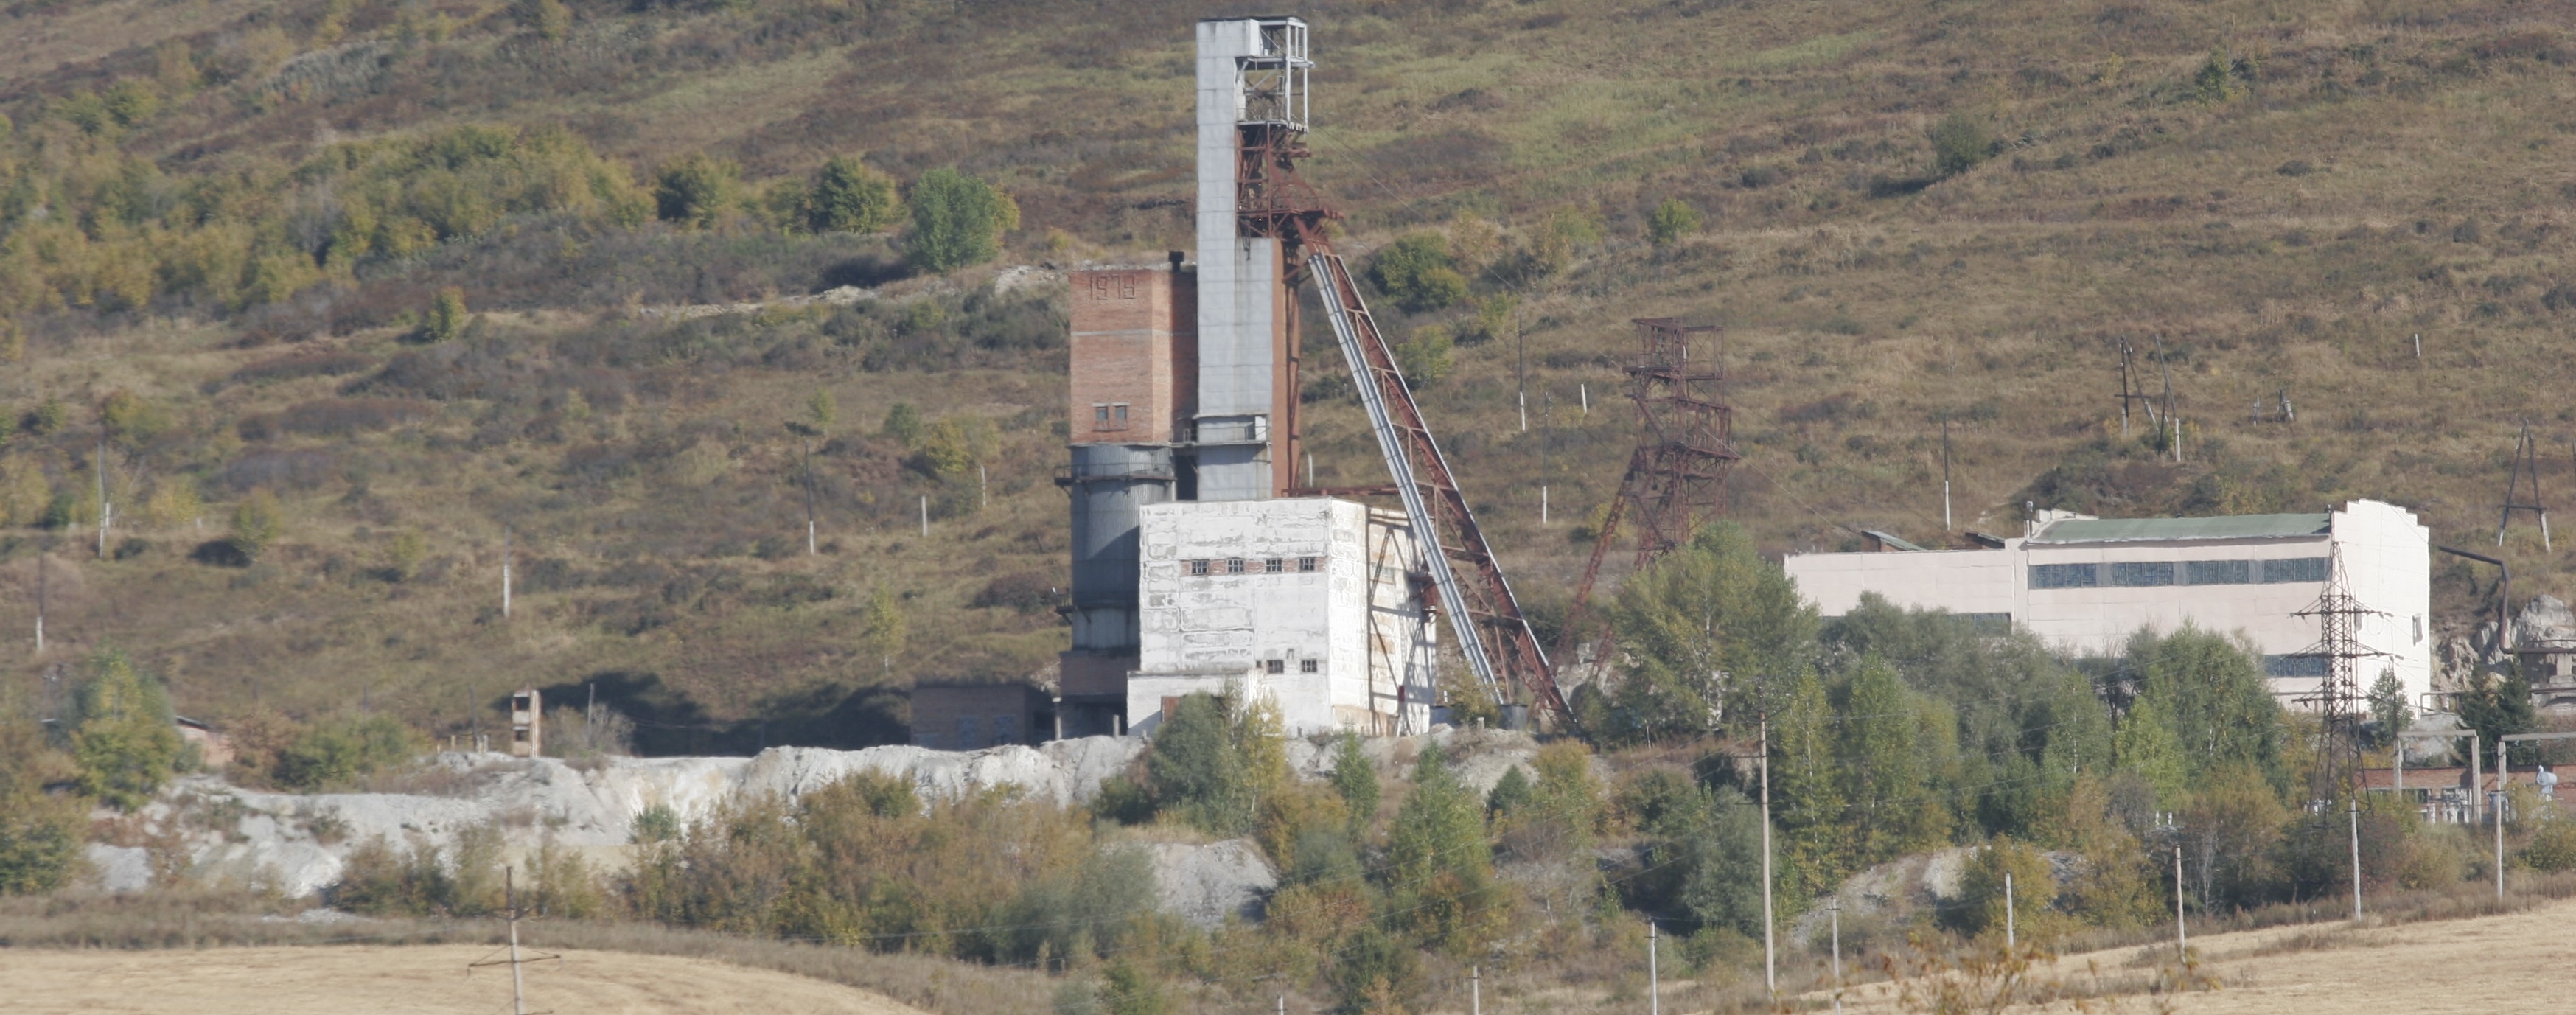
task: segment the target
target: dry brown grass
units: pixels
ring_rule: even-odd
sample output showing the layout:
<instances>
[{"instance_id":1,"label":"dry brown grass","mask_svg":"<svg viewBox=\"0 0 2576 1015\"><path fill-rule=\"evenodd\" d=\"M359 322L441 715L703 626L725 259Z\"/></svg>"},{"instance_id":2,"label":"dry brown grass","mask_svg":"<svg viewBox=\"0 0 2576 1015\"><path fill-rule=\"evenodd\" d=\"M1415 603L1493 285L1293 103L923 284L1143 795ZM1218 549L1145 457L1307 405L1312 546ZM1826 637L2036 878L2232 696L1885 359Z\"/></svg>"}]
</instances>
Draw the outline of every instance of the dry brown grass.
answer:
<instances>
[{"instance_id":1,"label":"dry brown grass","mask_svg":"<svg viewBox=\"0 0 2576 1015\"><path fill-rule=\"evenodd\" d=\"M437 921L398 919L314 923L274 915L273 901L245 895L164 893L136 896L0 900L0 970L14 983L47 984L36 997L66 1001L89 998L100 979L151 969L184 969L209 983L243 970L293 977L302 987L282 1003L371 1008L432 981L453 976L456 984L434 984L444 1005L461 989L480 999L499 982L483 974L464 982L462 965L506 941L504 924L490 920ZM930 957L675 930L647 925L536 920L521 926L527 948L591 957L567 959L563 991L613 980L674 998L725 996L686 994L688 979L714 971L746 999L783 989L787 998L834 998L863 1009L869 996L896 999L886 1010L1037 1015L1048 1011L1055 984L1043 974ZM220 1003L219 993L179 987L137 1003ZM627 1011L726 1010L677 999L662 1008L648 997ZM86 1010L186 1011L182 1007ZM376 980L363 975L372 968L386 973Z\"/></svg>"},{"instance_id":2,"label":"dry brown grass","mask_svg":"<svg viewBox=\"0 0 2576 1015\"><path fill-rule=\"evenodd\" d=\"M1726 324L1743 451L1731 509L1772 549L1836 548L1866 526L1937 541L1938 415L1952 415L1961 527L2008 530L2025 498L2107 511L2312 510L2340 497L2386 497L2422 511L2444 543L2488 535L2513 425L2530 418L2553 443L2576 434L2576 417L2548 396L2576 380L2555 342L2576 306L2559 298L2576 210L2564 3L2508 8L2463 3L2286 9L2268 5L1856 9L1829 3L1631 10L1550 1L1320 15L1316 181L1347 208L1352 249L1474 211L1520 239L1567 206L1599 213L1610 241L1521 293L1534 433L1517 431L1518 342L1470 346L1424 400L1518 585L1543 612L1566 598L1588 548L1568 535L1615 488L1632 424L1616 393L1630 316L1682 315ZM915 642L892 676L1000 675L1040 667L1063 642L1050 618L964 605L995 575L1062 572L1063 499L1046 478L1062 452L1043 427L1004 433L990 510L918 538L897 505L826 504L822 558L711 555L723 530L801 542L792 442L779 427L817 385L835 392L847 433L872 429L890 403L1046 420L1062 400L1058 351L964 371L869 373L841 359L681 369L670 393L600 413L566 440L470 441L500 407L465 397L434 425L293 445L343 454L360 471L291 493L288 544L256 576L184 563L198 531L148 533L146 555L81 565L84 591L58 604L48 632L65 656L122 643L171 676L182 710L224 719L265 704L308 716L362 701L444 731L512 684L617 683L680 750L898 733L885 710L850 697L886 677L851 645L855 605L879 582L909 593ZM1032 4L962 22L924 5L845 25L792 3L736 14L584 12L567 48L534 50L494 5L447 4L457 35L394 64L380 91L263 107L221 88L178 100L125 144L180 175L306 156L319 122L348 137L481 120L568 124L640 168L701 146L742 160L755 178L806 172L826 154L862 149L900 173L957 161L1012 186L1027 210L1017 258L1041 259L1050 229L1108 257L1179 243L1186 221L1159 203L1185 188L1186 26L1198 9ZM0 381L0 406L126 387L165 401L206 446L161 474L210 476L252 452L231 435L239 419L338 395L338 378L205 388L278 352L233 348L235 326L145 321L104 336L45 342ZM649 626L645 590L531 591L506 625L490 615L503 524L528 554L604 571L636 552L750 585L810 580L842 594L791 608L725 606ZM2122 445L2104 466L2052 486L2039 480L2115 430L2111 338L2172 347L2191 460L2175 469ZM36 98L142 73L160 38L215 52L247 9L209 3L180 18L127 18L118 34L12 79L18 120L42 117ZM714 428L733 461L726 497L671 490L655 473L589 487L559 478L577 445L625 448L690 425ZM1989 119L2007 149L1971 173L1908 190L1929 165L1922 127L1954 109ZM1309 406L1320 481L1374 483L1375 452L1352 404ZM428 536L435 578L401 585L349 580L400 530ZM2523 592L2568 592L2576 558L2518 530L2507 545ZM2190 97L2191 76L2214 45L2261 59L2243 97L2214 105ZM1708 215L1708 229L1660 251L1637 238L1644 209L1677 195ZM2488 591L2487 575L2444 563L2438 601L2457 620ZM119 5L57 5L16 22L50 40ZM391 329L358 330L322 344L377 359L403 351ZM2296 426L2246 422L2252 404L2287 387L2301 411ZM394 10L361 5L350 38L394 31ZM322 4L273 19L307 46ZM550 331L581 326L581 309L511 318ZM2542 456L2551 491L2569 488L2564 449Z\"/></svg>"}]
</instances>

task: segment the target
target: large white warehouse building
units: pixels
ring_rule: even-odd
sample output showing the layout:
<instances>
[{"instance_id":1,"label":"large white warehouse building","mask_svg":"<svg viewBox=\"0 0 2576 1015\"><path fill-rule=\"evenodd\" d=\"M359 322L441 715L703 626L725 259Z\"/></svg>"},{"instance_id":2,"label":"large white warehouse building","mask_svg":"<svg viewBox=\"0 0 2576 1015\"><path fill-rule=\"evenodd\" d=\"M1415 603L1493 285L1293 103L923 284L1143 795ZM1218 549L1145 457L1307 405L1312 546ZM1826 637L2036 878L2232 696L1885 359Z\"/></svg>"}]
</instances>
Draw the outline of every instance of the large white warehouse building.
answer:
<instances>
[{"instance_id":1,"label":"large white warehouse building","mask_svg":"<svg viewBox=\"0 0 2576 1015\"><path fill-rule=\"evenodd\" d=\"M2357 624L2361 648L2385 654L2356 662L2364 690L2383 669L2393 669L2412 703L2431 691L2430 534L2410 511L2378 501L2358 500L2327 513L2110 520L2061 514L2032 523L2021 538L2007 538L1988 548L1950 551L1908 549L1888 539L1885 552L1792 554L1783 563L1801 591L1828 617L1850 612L1865 593L1875 593L1900 606L1947 610L1989 622L2020 625L2061 650L2110 655L2142 627L2171 632L2187 623L2209 631L2244 634L2263 654L2274 693L2287 701L2316 691L2326 671L2318 618L2298 615L2316 605L2332 567L2339 561L2347 588L2369 611Z\"/></svg>"}]
</instances>

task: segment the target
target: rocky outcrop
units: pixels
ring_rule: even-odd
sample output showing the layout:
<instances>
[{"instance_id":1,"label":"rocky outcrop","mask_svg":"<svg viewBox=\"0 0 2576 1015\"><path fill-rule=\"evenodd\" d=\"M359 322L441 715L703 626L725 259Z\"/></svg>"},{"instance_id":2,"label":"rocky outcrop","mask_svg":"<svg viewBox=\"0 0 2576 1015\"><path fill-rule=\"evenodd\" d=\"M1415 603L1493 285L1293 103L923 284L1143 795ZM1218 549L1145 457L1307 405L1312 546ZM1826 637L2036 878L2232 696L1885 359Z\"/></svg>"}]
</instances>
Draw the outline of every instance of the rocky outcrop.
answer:
<instances>
[{"instance_id":1,"label":"rocky outcrop","mask_svg":"<svg viewBox=\"0 0 2576 1015\"><path fill-rule=\"evenodd\" d=\"M199 879L271 886L290 895L306 895L337 881L351 848L378 839L413 848L451 849L469 829L498 828L508 852L525 853L546 845L583 852L604 865L621 865L637 816L659 806L685 823L704 818L725 804L765 797L793 799L862 771L908 778L925 800L949 799L1003 785L1065 806L1084 803L1097 793L1101 780L1124 769L1143 748L1141 740L1097 737L968 752L892 746L853 751L777 747L753 757L620 758L581 767L555 759L519 759L495 754L447 753L436 756L414 781L428 788L412 793L285 794L243 789L209 776L185 779L145 813L147 822L165 829L197 829L180 837L181 864ZM125 856L92 859L114 887L133 887Z\"/></svg>"},{"instance_id":2,"label":"rocky outcrop","mask_svg":"<svg viewBox=\"0 0 2576 1015\"><path fill-rule=\"evenodd\" d=\"M1277 877L1256 844L1247 839L1234 839L1201 845L1161 843L1141 847L1150 851L1158 909L1202 928L1220 927L1229 919L1258 920L1264 900L1278 887Z\"/></svg>"}]
</instances>

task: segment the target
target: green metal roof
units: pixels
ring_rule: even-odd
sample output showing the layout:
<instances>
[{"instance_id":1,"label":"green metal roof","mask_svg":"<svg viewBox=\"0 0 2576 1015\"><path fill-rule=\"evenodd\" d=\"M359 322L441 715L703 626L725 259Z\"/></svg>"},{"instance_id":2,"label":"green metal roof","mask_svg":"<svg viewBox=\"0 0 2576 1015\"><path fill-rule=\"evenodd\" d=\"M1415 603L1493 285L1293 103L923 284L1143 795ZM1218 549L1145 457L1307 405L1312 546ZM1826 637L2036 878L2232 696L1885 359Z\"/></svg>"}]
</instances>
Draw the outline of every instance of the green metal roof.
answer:
<instances>
[{"instance_id":1,"label":"green metal roof","mask_svg":"<svg viewBox=\"0 0 2576 1015\"><path fill-rule=\"evenodd\" d=\"M2034 544L2060 544L2106 542L2204 540L2308 537L2329 534L2330 516L2326 512L2185 518L2066 520L2052 523L2027 542Z\"/></svg>"}]
</instances>

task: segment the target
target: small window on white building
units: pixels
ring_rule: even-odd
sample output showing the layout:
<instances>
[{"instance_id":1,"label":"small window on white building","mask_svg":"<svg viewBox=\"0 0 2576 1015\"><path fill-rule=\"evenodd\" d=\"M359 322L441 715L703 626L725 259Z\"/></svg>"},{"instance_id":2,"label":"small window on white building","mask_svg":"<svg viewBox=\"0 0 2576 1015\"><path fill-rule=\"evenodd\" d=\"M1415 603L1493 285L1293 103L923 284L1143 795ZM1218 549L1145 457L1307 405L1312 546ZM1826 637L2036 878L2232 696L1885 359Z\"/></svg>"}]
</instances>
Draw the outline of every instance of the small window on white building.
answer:
<instances>
[{"instance_id":1,"label":"small window on white building","mask_svg":"<svg viewBox=\"0 0 2576 1015\"><path fill-rule=\"evenodd\" d=\"M1195 576L1204 576L1210 573L1210 561L1205 559L1193 559L1188 562L1188 574Z\"/></svg>"},{"instance_id":2,"label":"small window on white building","mask_svg":"<svg viewBox=\"0 0 2576 1015\"><path fill-rule=\"evenodd\" d=\"M2091 563L2076 564L2037 564L2030 567L2029 588L2036 589L2091 588L2100 586L2099 566Z\"/></svg>"},{"instance_id":3,"label":"small window on white building","mask_svg":"<svg viewBox=\"0 0 2576 1015\"><path fill-rule=\"evenodd\" d=\"M1285 673L1285 661L1280 659L1272 659L1265 662L1266 673L1276 675Z\"/></svg>"},{"instance_id":4,"label":"small window on white building","mask_svg":"<svg viewBox=\"0 0 2576 1015\"><path fill-rule=\"evenodd\" d=\"M2258 582L2266 584L2310 582L2324 582L2327 576L2327 557L2280 559L2260 561Z\"/></svg>"},{"instance_id":5,"label":"small window on white building","mask_svg":"<svg viewBox=\"0 0 2576 1015\"><path fill-rule=\"evenodd\" d=\"M2414 615L2413 620L2413 642L2419 644L2424 641L2424 619L2422 615Z\"/></svg>"},{"instance_id":6,"label":"small window on white building","mask_svg":"<svg viewBox=\"0 0 2576 1015\"><path fill-rule=\"evenodd\" d=\"M1246 573L1246 561L1241 558L1229 558L1226 562L1226 574L1238 575Z\"/></svg>"},{"instance_id":7,"label":"small window on white building","mask_svg":"<svg viewBox=\"0 0 2576 1015\"><path fill-rule=\"evenodd\" d=\"M1320 668L1320 664L1318 660L1312 659L1305 659L1300 661L1300 673L1311 674L1319 672Z\"/></svg>"},{"instance_id":8,"label":"small window on white building","mask_svg":"<svg viewBox=\"0 0 2576 1015\"><path fill-rule=\"evenodd\" d=\"M2172 562L2133 562L2114 562L2111 566L2113 585L2123 587L2143 587L2174 585L2175 569Z\"/></svg>"},{"instance_id":9,"label":"small window on white building","mask_svg":"<svg viewBox=\"0 0 2576 1015\"><path fill-rule=\"evenodd\" d=\"M2250 560L2203 560L2185 563L2184 584L2203 585L2247 584L2252 582Z\"/></svg>"},{"instance_id":10,"label":"small window on white building","mask_svg":"<svg viewBox=\"0 0 2576 1015\"><path fill-rule=\"evenodd\" d=\"M1297 570L1301 573L1310 573L1318 570L1319 558L1312 556L1304 556L1297 559Z\"/></svg>"},{"instance_id":11,"label":"small window on white building","mask_svg":"<svg viewBox=\"0 0 2576 1015\"><path fill-rule=\"evenodd\" d=\"M1263 561L1263 572L1269 574L1275 574L1286 573L1286 563L1283 559L1271 558Z\"/></svg>"}]
</instances>

